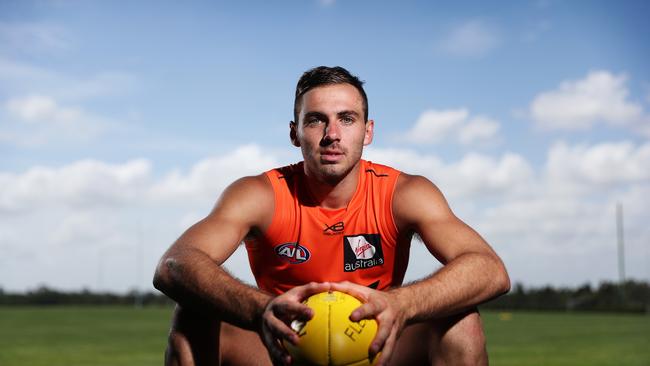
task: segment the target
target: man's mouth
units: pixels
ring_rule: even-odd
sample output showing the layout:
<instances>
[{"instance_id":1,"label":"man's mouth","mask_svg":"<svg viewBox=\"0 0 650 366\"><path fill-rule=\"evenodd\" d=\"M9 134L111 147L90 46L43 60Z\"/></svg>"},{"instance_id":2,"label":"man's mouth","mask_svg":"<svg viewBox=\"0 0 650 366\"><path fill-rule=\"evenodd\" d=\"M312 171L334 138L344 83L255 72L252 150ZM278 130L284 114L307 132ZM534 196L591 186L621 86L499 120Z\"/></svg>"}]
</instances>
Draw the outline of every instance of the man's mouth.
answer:
<instances>
[{"instance_id":1,"label":"man's mouth","mask_svg":"<svg viewBox=\"0 0 650 366\"><path fill-rule=\"evenodd\" d=\"M321 161L331 163L337 162L342 159L344 155L342 152L333 150L324 150L326 151L321 151Z\"/></svg>"}]
</instances>

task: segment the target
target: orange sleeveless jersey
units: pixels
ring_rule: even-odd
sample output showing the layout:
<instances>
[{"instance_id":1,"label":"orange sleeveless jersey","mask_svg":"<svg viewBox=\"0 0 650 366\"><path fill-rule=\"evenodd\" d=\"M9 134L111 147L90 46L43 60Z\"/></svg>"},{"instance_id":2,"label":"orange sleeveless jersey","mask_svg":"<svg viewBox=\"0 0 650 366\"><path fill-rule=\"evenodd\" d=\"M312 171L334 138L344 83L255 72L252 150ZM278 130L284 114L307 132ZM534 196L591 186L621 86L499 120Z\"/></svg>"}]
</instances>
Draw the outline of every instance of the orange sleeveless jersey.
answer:
<instances>
[{"instance_id":1,"label":"orange sleeveless jersey","mask_svg":"<svg viewBox=\"0 0 650 366\"><path fill-rule=\"evenodd\" d=\"M271 224L264 234L245 242L252 271L259 287L274 294L280 294L296 286L311 282L331 282L348 281L382 290L402 283L408 262L410 240L404 238L398 244L398 235L392 214L392 198L396 182L400 172L389 167L361 160L357 189L346 209L332 210L323 209L314 204L306 185L302 162L266 172L275 193L275 207Z\"/></svg>"}]
</instances>

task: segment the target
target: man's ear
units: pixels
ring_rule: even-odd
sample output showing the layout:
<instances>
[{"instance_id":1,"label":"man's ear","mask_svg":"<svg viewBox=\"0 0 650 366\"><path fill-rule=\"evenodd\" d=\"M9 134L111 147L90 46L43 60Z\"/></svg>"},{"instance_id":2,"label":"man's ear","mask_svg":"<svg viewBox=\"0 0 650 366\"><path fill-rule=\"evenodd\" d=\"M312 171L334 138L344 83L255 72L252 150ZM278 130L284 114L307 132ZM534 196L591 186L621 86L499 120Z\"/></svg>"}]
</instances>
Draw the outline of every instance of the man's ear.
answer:
<instances>
[{"instance_id":1,"label":"man's ear","mask_svg":"<svg viewBox=\"0 0 650 366\"><path fill-rule=\"evenodd\" d=\"M300 147L300 144L297 137L297 123L293 121L290 121L289 128L290 126L290 139L293 145L297 147Z\"/></svg>"},{"instance_id":2,"label":"man's ear","mask_svg":"<svg viewBox=\"0 0 650 366\"><path fill-rule=\"evenodd\" d=\"M374 134L374 120L369 120L365 123L365 127L364 146L368 145L372 142Z\"/></svg>"}]
</instances>

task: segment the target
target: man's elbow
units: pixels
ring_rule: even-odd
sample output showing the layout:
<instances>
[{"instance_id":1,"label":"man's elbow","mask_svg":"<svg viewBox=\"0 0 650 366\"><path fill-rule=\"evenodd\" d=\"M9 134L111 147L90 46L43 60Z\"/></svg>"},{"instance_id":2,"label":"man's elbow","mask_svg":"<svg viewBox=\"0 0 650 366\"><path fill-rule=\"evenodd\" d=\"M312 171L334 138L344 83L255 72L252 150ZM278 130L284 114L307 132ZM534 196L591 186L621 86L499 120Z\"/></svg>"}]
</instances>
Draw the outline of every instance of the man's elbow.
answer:
<instances>
[{"instance_id":1,"label":"man's elbow","mask_svg":"<svg viewBox=\"0 0 650 366\"><path fill-rule=\"evenodd\" d=\"M497 288L499 293L498 295L502 295L508 293L511 288L511 283L509 275L505 266L501 260L497 257L498 268L498 272L497 276L495 283L497 284Z\"/></svg>"},{"instance_id":2,"label":"man's elbow","mask_svg":"<svg viewBox=\"0 0 650 366\"><path fill-rule=\"evenodd\" d=\"M160 261L157 266L153 278L153 286L158 290L166 294L172 286L173 278L171 271L175 261L172 257L164 256Z\"/></svg>"}]
</instances>

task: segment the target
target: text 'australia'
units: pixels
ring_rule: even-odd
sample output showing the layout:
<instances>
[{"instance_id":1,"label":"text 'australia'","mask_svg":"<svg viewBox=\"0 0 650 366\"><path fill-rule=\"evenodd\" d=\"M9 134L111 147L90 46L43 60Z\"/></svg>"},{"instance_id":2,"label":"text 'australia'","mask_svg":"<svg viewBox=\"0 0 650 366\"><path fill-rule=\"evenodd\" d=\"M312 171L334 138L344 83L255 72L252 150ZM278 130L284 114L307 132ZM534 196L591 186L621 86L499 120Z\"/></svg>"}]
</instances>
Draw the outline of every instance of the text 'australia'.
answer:
<instances>
[{"instance_id":1,"label":"text 'australia'","mask_svg":"<svg viewBox=\"0 0 650 366\"><path fill-rule=\"evenodd\" d=\"M357 270L361 270L385 264L381 242L381 238L379 234L357 234L359 235L347 236L344 237L344 261L343 266L345 272L353 272Z\"/></svg>"}]
</instances>

